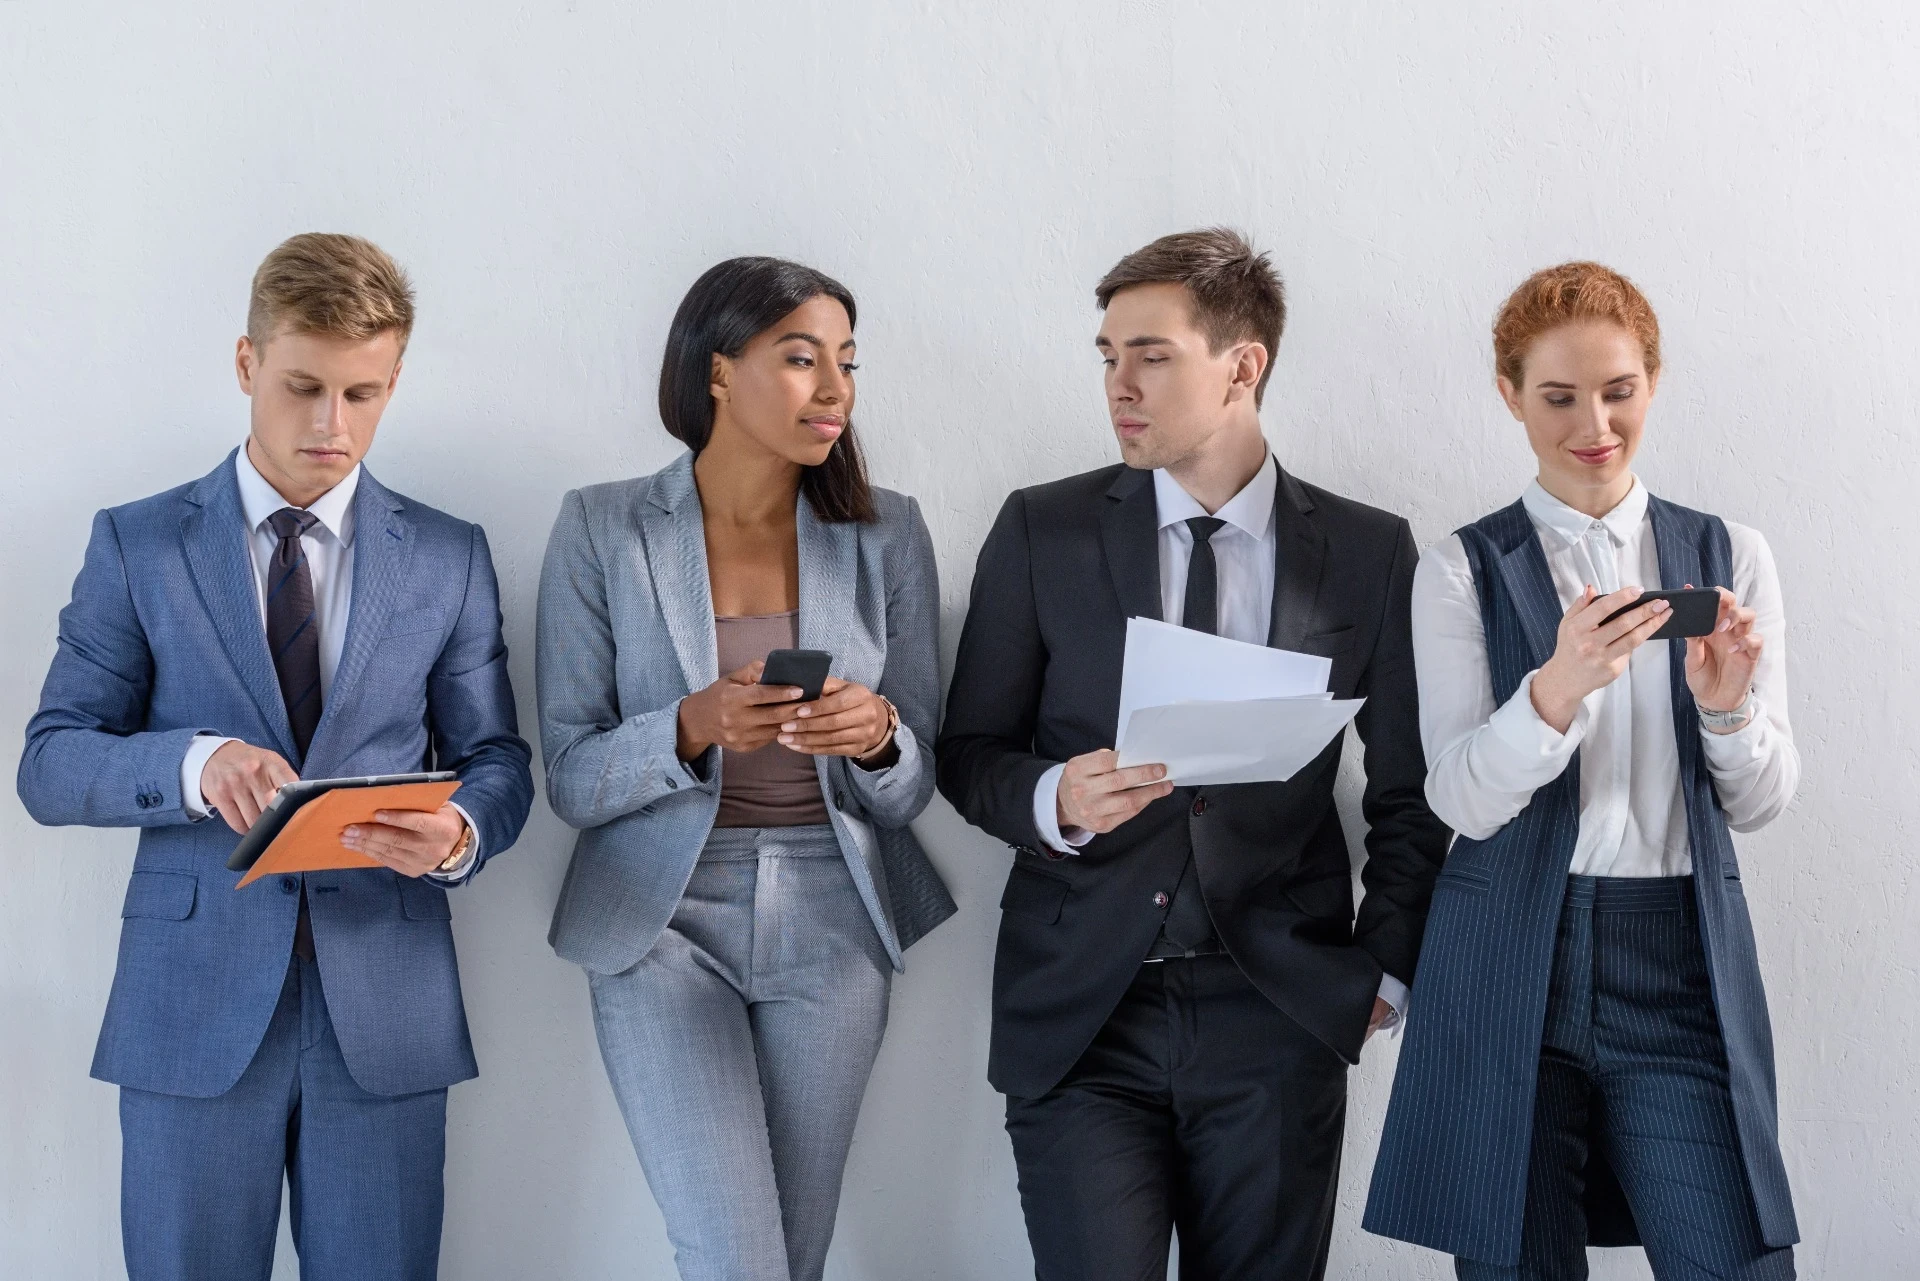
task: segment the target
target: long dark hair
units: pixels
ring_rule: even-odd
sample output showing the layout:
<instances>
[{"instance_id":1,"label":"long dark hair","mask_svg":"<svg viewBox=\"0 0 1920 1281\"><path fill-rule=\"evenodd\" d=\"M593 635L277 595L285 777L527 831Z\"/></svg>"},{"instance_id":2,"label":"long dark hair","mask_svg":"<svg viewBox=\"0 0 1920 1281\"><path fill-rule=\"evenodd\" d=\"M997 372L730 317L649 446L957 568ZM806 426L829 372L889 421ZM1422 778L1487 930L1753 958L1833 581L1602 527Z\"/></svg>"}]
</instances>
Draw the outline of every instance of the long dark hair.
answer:
<instances>
[{"instance_id":1,"label":"long dark hair","mask_svg":"<svg viewBox=\"0 0 1920 1281\"><path fill-rule=\"evenodd\" d=\"M714 423L710 390L713 354L737 358L753 338L811 299L825 295L843 304L851 327L856 319L856 304L848 288L811 267L773 257L755 256L730 259L707 270L688 291L674 316L665 345L659 385L659 411L667 431L698 455L709 441ZM823 463L803 468L800 490L822 521L870 523L877 518L864 463L850 420Z\"/></svg>"}]
</instances>

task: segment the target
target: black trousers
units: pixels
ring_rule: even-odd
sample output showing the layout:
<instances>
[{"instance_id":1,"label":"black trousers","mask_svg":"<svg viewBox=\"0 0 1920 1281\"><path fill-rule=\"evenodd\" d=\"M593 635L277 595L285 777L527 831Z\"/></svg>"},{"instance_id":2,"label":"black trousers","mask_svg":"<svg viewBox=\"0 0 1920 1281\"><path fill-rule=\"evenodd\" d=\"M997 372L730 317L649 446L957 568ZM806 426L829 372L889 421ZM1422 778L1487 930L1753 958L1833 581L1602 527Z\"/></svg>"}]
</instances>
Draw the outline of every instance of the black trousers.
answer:
<instances>
[{"instance_id":1,"label":"black trousers","mask_svg":"<svg viewBox=\"0 0 1920 1281\"><path fill-rule=\"evenodd\" d=\"M1519 1266L1507 1268L1460 1258L1455 1268L1462 1281L1583 1281L1587 1276L1586 1166L1595 1143L1619 1181L1658 1281L1786 1281L1795 1275L1791 1249L1771 1249L1763 1243L1738 1145L1725 1051L1714 1006L1690 878L1571 878L1560 922L1538 1077Z\"/></svg>"},{"instance_id":2,"label":"black trousers","mask_svg":"<svg viewBox=\"0 0 1920 1281\"><path fill-rule=\"evenodd\" d=\"M1324 1275L1331 1235L1346 1101L1346 1063L1271 1004L1225 954L1145 964L1096 1039L1059 1085L1039 1099L1007 1099L1007 1121L1038 1281L1164 1281L1172 1231L1179 1233L1181 1281L1307 1281Z\"/></svg>"}]
</instances>

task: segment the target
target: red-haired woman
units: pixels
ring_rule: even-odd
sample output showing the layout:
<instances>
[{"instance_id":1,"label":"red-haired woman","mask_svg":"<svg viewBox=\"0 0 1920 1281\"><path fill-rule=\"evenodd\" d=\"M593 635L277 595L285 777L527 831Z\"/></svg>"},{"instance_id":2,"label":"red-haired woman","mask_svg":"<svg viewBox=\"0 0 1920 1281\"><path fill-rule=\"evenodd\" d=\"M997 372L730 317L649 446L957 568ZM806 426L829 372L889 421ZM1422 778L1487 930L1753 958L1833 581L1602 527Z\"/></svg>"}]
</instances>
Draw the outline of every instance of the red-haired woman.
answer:
<instances>
[{"instance_id":1,"label":"red-haired woman","mask_svg":"<svg viewBox=\"0 0 1920 1281\"><path fill-rule=\"evenodd\" d=\"M1656 1278L1791 1278L1797 1229L1778 1145L1770 1024L1730 830L1754 831L1786 809L1801 771L1789 728L1780 594L1772 556L1759 533L1652 497L1632 472L1660 371L1658 322L1642 293L1619 273L1580 261L1536 272L1505 303L1493 328L1499 390L1537 455L1539 472L1519 501L1463 529L1424 555L1414 582L1413 621L1430 805L1459 834L1437 884L1366 1219L1367 1229L1453 1253L1461 1278L1585 1278L1587 1244L1644 1244ZM1671 607L1642 593L1697 585L1719 588L1719 615L1707 637L1653 642Z\"/></svg>"}]
</instances>

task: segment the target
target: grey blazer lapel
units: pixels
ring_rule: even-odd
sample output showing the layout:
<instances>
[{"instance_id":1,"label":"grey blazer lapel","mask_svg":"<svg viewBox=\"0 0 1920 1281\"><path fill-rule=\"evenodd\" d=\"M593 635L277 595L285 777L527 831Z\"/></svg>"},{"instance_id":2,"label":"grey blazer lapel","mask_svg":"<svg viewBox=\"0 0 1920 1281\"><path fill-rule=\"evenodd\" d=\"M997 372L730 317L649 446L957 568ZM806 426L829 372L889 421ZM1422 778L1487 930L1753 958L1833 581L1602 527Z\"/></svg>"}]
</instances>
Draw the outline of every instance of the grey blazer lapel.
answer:
<instances>
[{"instance_id":1,"label":"grey blazer lapel","mask_svg":"<svg viewBox=\"0 0 1920 1281\"><path fill-rule=\"evenodd\" d=\"M689 692L705 688L719 678L711 590L705 547L702 511L692 471L693 454L687 453L656 475L646 497L648 509L641 515L645 553L658 604Z\"/></svg>"},{"instance_id":2,"label":"grey blazer lapel","mask_svg":"<svg viewBox=\"0 0 1920 1281\"><path fill-rule=\"evenodd\" d=\"M341 654L308 755L309 760L319 759L345 696L362 678L402 594L415 545L413 525L404 517L404 503L363 469L353 499L354 526L352 593Z\"/></svg>"},{"instance_id":3,"label":"grey blazer lapel","mask_svg":"<svg viewBox=\"0 0 1920 1281\"><path fill-rule=\"evenodd\" d=\"M266 637L244 515L235 472L237 449L217 468L188 491L181 532L187 560L199 592L224 649L275 740L273 745L289 760L295 759L291 730Z\"/></svg>"},{"instance_id":4,"label":"grey blazer lapel","mask_svg":"<svg viewBox=\"0 0 1920 1281\"><path fill-rule=\"evenodd\" d=\"M797 499L796 518L799 578L799 647L826 651L834 656L834 674L852 681L859 675L847 670L846 638L857 607L857 587L859 526L852 522L829 523L820 520L803 494Z\"/></svg>"},{"instance_id":5,"label":"grey blazer lapel","mask_svg":"<svg viewBox=\"0 0 1920 1281\"><path fill-rule=\"evenodd\" d=\"M1124 618L1141 617L1162 621L1158 542L1157 506L1150 472L1131 468L1123 469L1107 492L1108 503L1099 511L1104 557Z\"/></svg>"},{"instance_id":6,"label":"grey blazer lapel","mask_svg":"<svg viewBox=\"0 0 1920 1281\"><path fill-rule=\"evenodd\" d=\"M1274 507L1276 562L1268 646L1299 652L1313 620L1326 554L1326 537L1309 515L1315 507L1306 490L1282 469L1278 477Z\"/></svg>"}]
</instances>

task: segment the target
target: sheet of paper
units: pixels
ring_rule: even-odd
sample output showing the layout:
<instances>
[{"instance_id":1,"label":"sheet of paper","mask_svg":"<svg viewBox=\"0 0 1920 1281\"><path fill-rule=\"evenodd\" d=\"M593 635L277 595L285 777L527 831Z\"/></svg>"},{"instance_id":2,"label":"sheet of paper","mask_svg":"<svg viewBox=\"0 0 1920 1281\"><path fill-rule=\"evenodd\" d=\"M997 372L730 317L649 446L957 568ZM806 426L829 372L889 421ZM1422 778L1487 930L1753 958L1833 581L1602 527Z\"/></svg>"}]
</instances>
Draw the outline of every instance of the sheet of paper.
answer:
<instances>
[{"instance_id":1,"label":"sheet of paper","mask_svg":"<svg viewBox=\"0 0 1920 1281\"><path fill-rule=\"evenodd\" d=\"M1124 734L1135 709L1191 702L1286 698L1325 694L1332 666L1328 658L1244 643L1136 616L1128 621L1117 725Z\"/></svg>"},{"instance_id":2,"label":"sheet of paper","mask_svg":"<svg viewBox=\"0 0 1920 1281\"><path fill-rule=\"evenodd\" d=\"M1157 763L1167 765L1171 781L1180 785L1222 784L1285 781L1316 758L1355 716L1365 700L1335 700L1322 696L1187 703L1137 708L1124 727L1118 752L1120 766Z\"/></svg>"}]
</instances>

